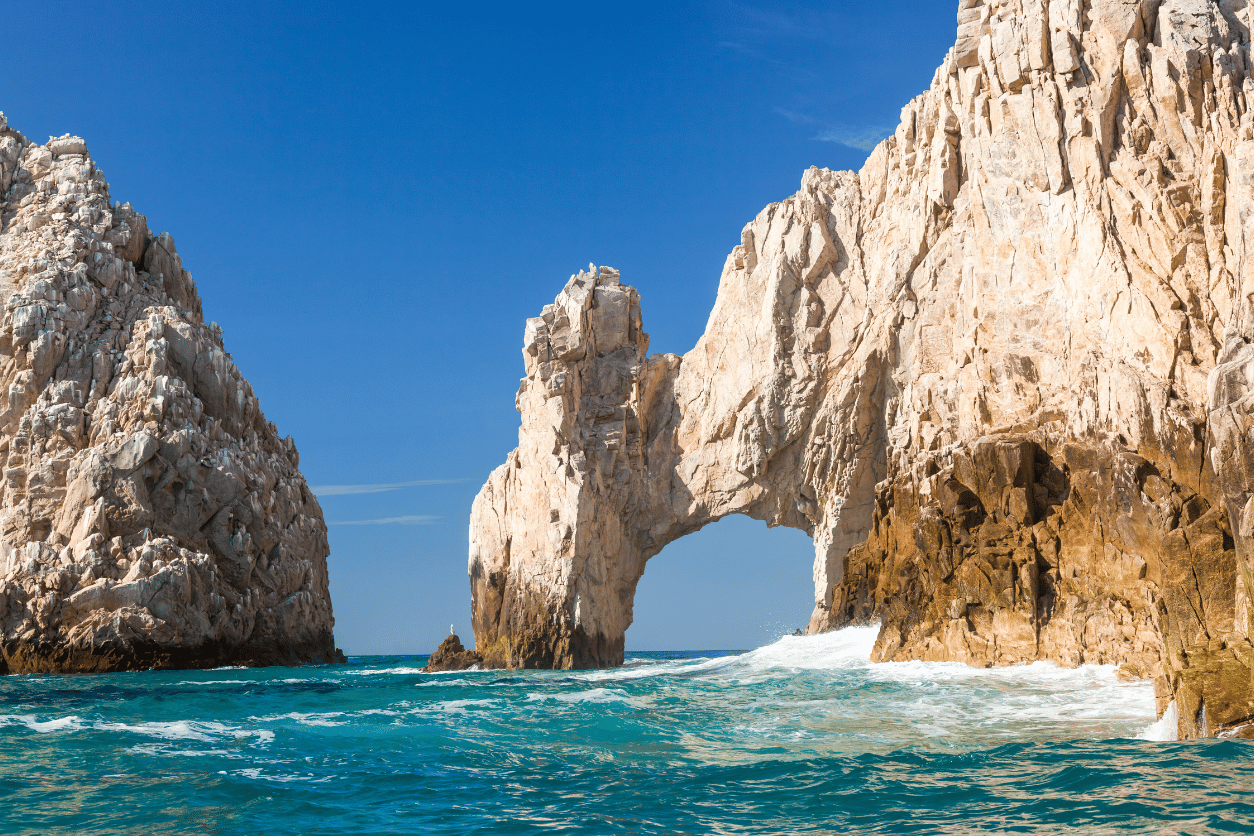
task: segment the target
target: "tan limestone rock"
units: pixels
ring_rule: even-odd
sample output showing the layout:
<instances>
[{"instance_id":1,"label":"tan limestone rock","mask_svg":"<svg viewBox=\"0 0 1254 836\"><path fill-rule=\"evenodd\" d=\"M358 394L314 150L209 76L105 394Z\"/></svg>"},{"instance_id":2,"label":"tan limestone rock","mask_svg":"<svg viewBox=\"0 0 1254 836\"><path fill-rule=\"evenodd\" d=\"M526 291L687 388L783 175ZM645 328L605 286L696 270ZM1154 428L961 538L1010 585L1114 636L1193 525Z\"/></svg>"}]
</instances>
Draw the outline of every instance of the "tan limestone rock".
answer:
<instances>
[{"instance_id":1,"label":"tan limestone rock","mask_svg":"<svg viewBox=\"0 0 1254 836\"><path fill-rule=\"evenodd\" d=\"M1067 665L1101 661L1156 682L1160 711L1176 700L1182 736L1254 733L1250 590L1254 588L1254 297L1254 105L1248 3L1235 0L960 0L957 42L927 91L903 108L901 124L857 172L807 171L798 194L766 209L746 227L726 263L706 333L687 356L647 356L636 293L605 268L576 276L540 320L529 322L519 448L483 487L472 512L470 553L476 639L488 665L563 667L618 664L634 591L647 560L674 539L737 512L811 533L816 546L814 632L875 619L883 624L875 658L951 660L991 666L1046 658Z\"/></svg>"},{"instance_id":2,"label":"tan limestone rock","mask_svg":"<svg viewBox=\"0 0 1254 836\"><path fill-rule=\"evenodd\" d=\"M255 393L224 349L220 328L203 322L196 287L168 233L151 236L145 218L126 204L110 205L108 185L79 137L64 136L38 146L9 128L0 114L0 522L0 672L95 671L153 667L324 662L336 659L326 563L328 544L321 510L299 472L295 446L266 421Z\"/></svg>"}]
</instances>

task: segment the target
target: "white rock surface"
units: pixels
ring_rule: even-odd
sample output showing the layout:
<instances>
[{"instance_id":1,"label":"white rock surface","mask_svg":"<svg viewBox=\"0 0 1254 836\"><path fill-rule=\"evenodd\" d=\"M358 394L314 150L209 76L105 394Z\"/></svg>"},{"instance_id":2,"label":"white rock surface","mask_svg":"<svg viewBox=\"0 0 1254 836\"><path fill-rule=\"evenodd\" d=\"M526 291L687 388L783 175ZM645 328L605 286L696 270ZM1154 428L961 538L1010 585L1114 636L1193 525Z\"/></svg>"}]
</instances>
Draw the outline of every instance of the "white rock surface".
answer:
<instances>
[{"instance_id":1,"label":"white rock surface","mask_svg":"<svg viewBox=\"0 0 1254 836\"><path fill-rule=\"evenodd\" d=\"M335 660L326 563L328 544L321 510L299 473L296 447L263 418L258 398L224 349L220 328L203 322L197 289L169 234L150 235L145 218L126 204L110 204L108 185L79 137L64 136L39 146L10 129L0 113L0 430L0 671L90 671L150 667Z\"/></svg>"},{"instance_id":2,"label":"white rock surface","mask_svg":"<svg viewBox=\"0 0 1254 836\"><path fill-rule=\"evenodd\" d=\"M688 355L647 357L636 293L607 268L579 274L527 329L519 448L494 472L475 502L469 536L477 647L489 665L563 667L618 664L636 583L648 559L673 540L732 512L808 531L816 544L814 631L873 617L885 622L876 658L961 659L978 665L1041 659L1120 662L1130 675L1155 677L1162 704L1178 699L1182 734L1230 733L1254 723L1247 590L1254 581L1254 469L1248 463L1254 376L1254 262L1249 231L1254 204L1254 89L1246 0L961 0L957 42L926 92L903 108L901 124L857 172L807 171L797 195L766 208L747 228L726 263L705 335Z\"/></svg>"}]
</instances>

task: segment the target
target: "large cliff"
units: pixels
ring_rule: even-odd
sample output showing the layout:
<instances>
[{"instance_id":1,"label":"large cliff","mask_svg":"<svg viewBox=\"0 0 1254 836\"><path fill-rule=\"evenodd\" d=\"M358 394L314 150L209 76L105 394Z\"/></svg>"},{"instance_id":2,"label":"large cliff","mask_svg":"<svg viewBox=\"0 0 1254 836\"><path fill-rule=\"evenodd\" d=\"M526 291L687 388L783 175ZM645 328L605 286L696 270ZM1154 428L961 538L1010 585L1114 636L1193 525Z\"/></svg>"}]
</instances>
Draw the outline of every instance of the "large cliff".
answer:
<instances>
[{"instance_id":1,"label":"large cliff","mask_svg":"<svg viewBox=\"0 0 1254 836\"><path fill-rule=\"evenodd\" d=\"M326 561L329 549L321 510L299 472L296 446L265 419L253 391L224 349L221 330L202 321L200 298L169 234L150 235L145 218L126 204L110 204L108 185L79 138L69 136L36 145L8 127L0 113L0 416L0 673L98 671L158 667L324 662L336 659Z\"/></svg>"},{"instance_id":2,"label":"large cliff","mask_svg":"<svg viewBox=\"0 0 1254 836\"><path fill-rule=\"evenodd\" d=\"M526 330L520 446L484 485L471 515L470 562L476 639L488 662L506 666L600 666L620 663L635 587L647 560L675 539L732 512L805 530L816 542L814 632L879 619L878 660L957 660L987 666L1050 658L1062 664L1111 663L1156 681L1160 711L1176 700L1182 736L1248 733L1254 720L1249 594L1254 578L1254 273L1254 87L1246 0L961 0L957 41L926 92L905 107L897 132L875 149L860 172L807 171L798 194L761 212L727 260L706 333L689 354L647 357L638 296L609 269L580 273Z\"/></svg>"}]
</instances>

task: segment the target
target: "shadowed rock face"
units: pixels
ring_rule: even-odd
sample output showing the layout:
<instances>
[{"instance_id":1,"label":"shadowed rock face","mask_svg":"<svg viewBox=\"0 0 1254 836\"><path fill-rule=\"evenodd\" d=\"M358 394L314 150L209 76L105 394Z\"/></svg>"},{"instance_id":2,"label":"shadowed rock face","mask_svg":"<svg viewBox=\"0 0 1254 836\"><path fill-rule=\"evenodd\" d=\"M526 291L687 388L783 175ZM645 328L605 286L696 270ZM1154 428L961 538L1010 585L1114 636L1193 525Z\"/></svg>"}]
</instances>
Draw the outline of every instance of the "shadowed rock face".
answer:
<instances>
[{"instance_id":1,"label":"shadowed rock face","mask_svg":"<svg viewBox=\"0 0 1254 836\"><path fill-rule=\"evenodd\" d=\"M993 666L1037 659L1113 663L1156 682L1160 710L1177 701L1181 735L1248 734L1254 719L1249 591L1254 580L1254 260L1249 247L1254 198L1254 104L1248 10L1245 0L961 0L958 39L926 92L904 107L901 124L857 173L809 170L798 194L761 212L727 260L706 333L687 356L647 356L637 295L607 268L579 274L527 329L519 447L485 484L472 511L470 561L476 640L489 665L578 667L619 664L634 591L646 561L669 542L727 514L739 513L811 533L816 545L814 632L877 619L883 626L874 658L950 660Z\"/></svg>"},{"instance_id":2,"label":"shadowed rock face","mask_svg":"<svg viewBox=\"0 0 1254 836\"><path fill-rule=\"evenodd\" d=\"M326 662L341 658L334 646L326 562L329 549L321 510L299 472L296 446L263 417L258 399L224 349L220 328L202 322L200 298L169 234L150 235L145 218L126 205L110 205L108 186L80 138L63 137L38 146L7 127L0 113L0 417L0 672L84 672L166 667Z\"/></svg>"}]
</instances>

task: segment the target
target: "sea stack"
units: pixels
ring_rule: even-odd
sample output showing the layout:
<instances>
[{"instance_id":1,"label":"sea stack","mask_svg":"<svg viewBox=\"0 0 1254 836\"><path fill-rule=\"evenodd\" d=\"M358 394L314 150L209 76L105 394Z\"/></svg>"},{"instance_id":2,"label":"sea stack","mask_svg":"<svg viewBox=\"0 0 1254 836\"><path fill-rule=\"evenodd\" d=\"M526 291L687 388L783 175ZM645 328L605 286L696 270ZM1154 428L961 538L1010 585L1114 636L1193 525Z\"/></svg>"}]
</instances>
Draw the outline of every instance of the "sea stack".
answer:
<instances>
[{"instance_id":1,"label":"sea stack","mask_svg":"<svg viewBox=\"0 0 1254 836\"><path fill-rule=\"evenodd\" d=\"M236 664L283 664L337 660L327 571L328 541L320 507L299 472L296 446L265 419L257 397L225 350L220 328L203 322L197 289L169 234L151 235L145 218L126 204L111 204L108 185L80 137L66 136L38 145L9 128L0 113L0 388L6 395L0 414L0 672L81 672Z\"/></svg>"},{"instance_id":2,"label":"sea stack","mask_svg":"<svg viewBox=\"0 0 1254 836\"><path fill-rule=\"evenodd\" d=\"M809 169L796 196L762 210L727 258L706 333L686 356L648 356L638 294L606 267L581 272L526 329L519 447L491 476L475 502L469 535L476 644L489 666L566 668L620 664L637 582L649 558L677 538L734 513L809 532L815 543L813 632L879 620L874 660L953 660L981 666L1040 661L1119 664L1129 676L1154 679L1161 713L1175 700L1181 737L1249 733L1254 719L1250 592L1254 573L1254 102L1248 5L1234 0L961 0L957 39L926 92L905 106L900 124L856 173Z\"/></svg>"},{"instance_id":3,"label":"sea stack","mask_svg":"<svg viewBox=\"0 0 1254 836\"><path fill-rule=\"evenodd\" d=\"M427 666L423 670L428 673L461 671L473 668L482 664L482 659L477 652L465 649L459 637L455 634L450 634L429 658Z\"/></svg>"}]
</instances>

